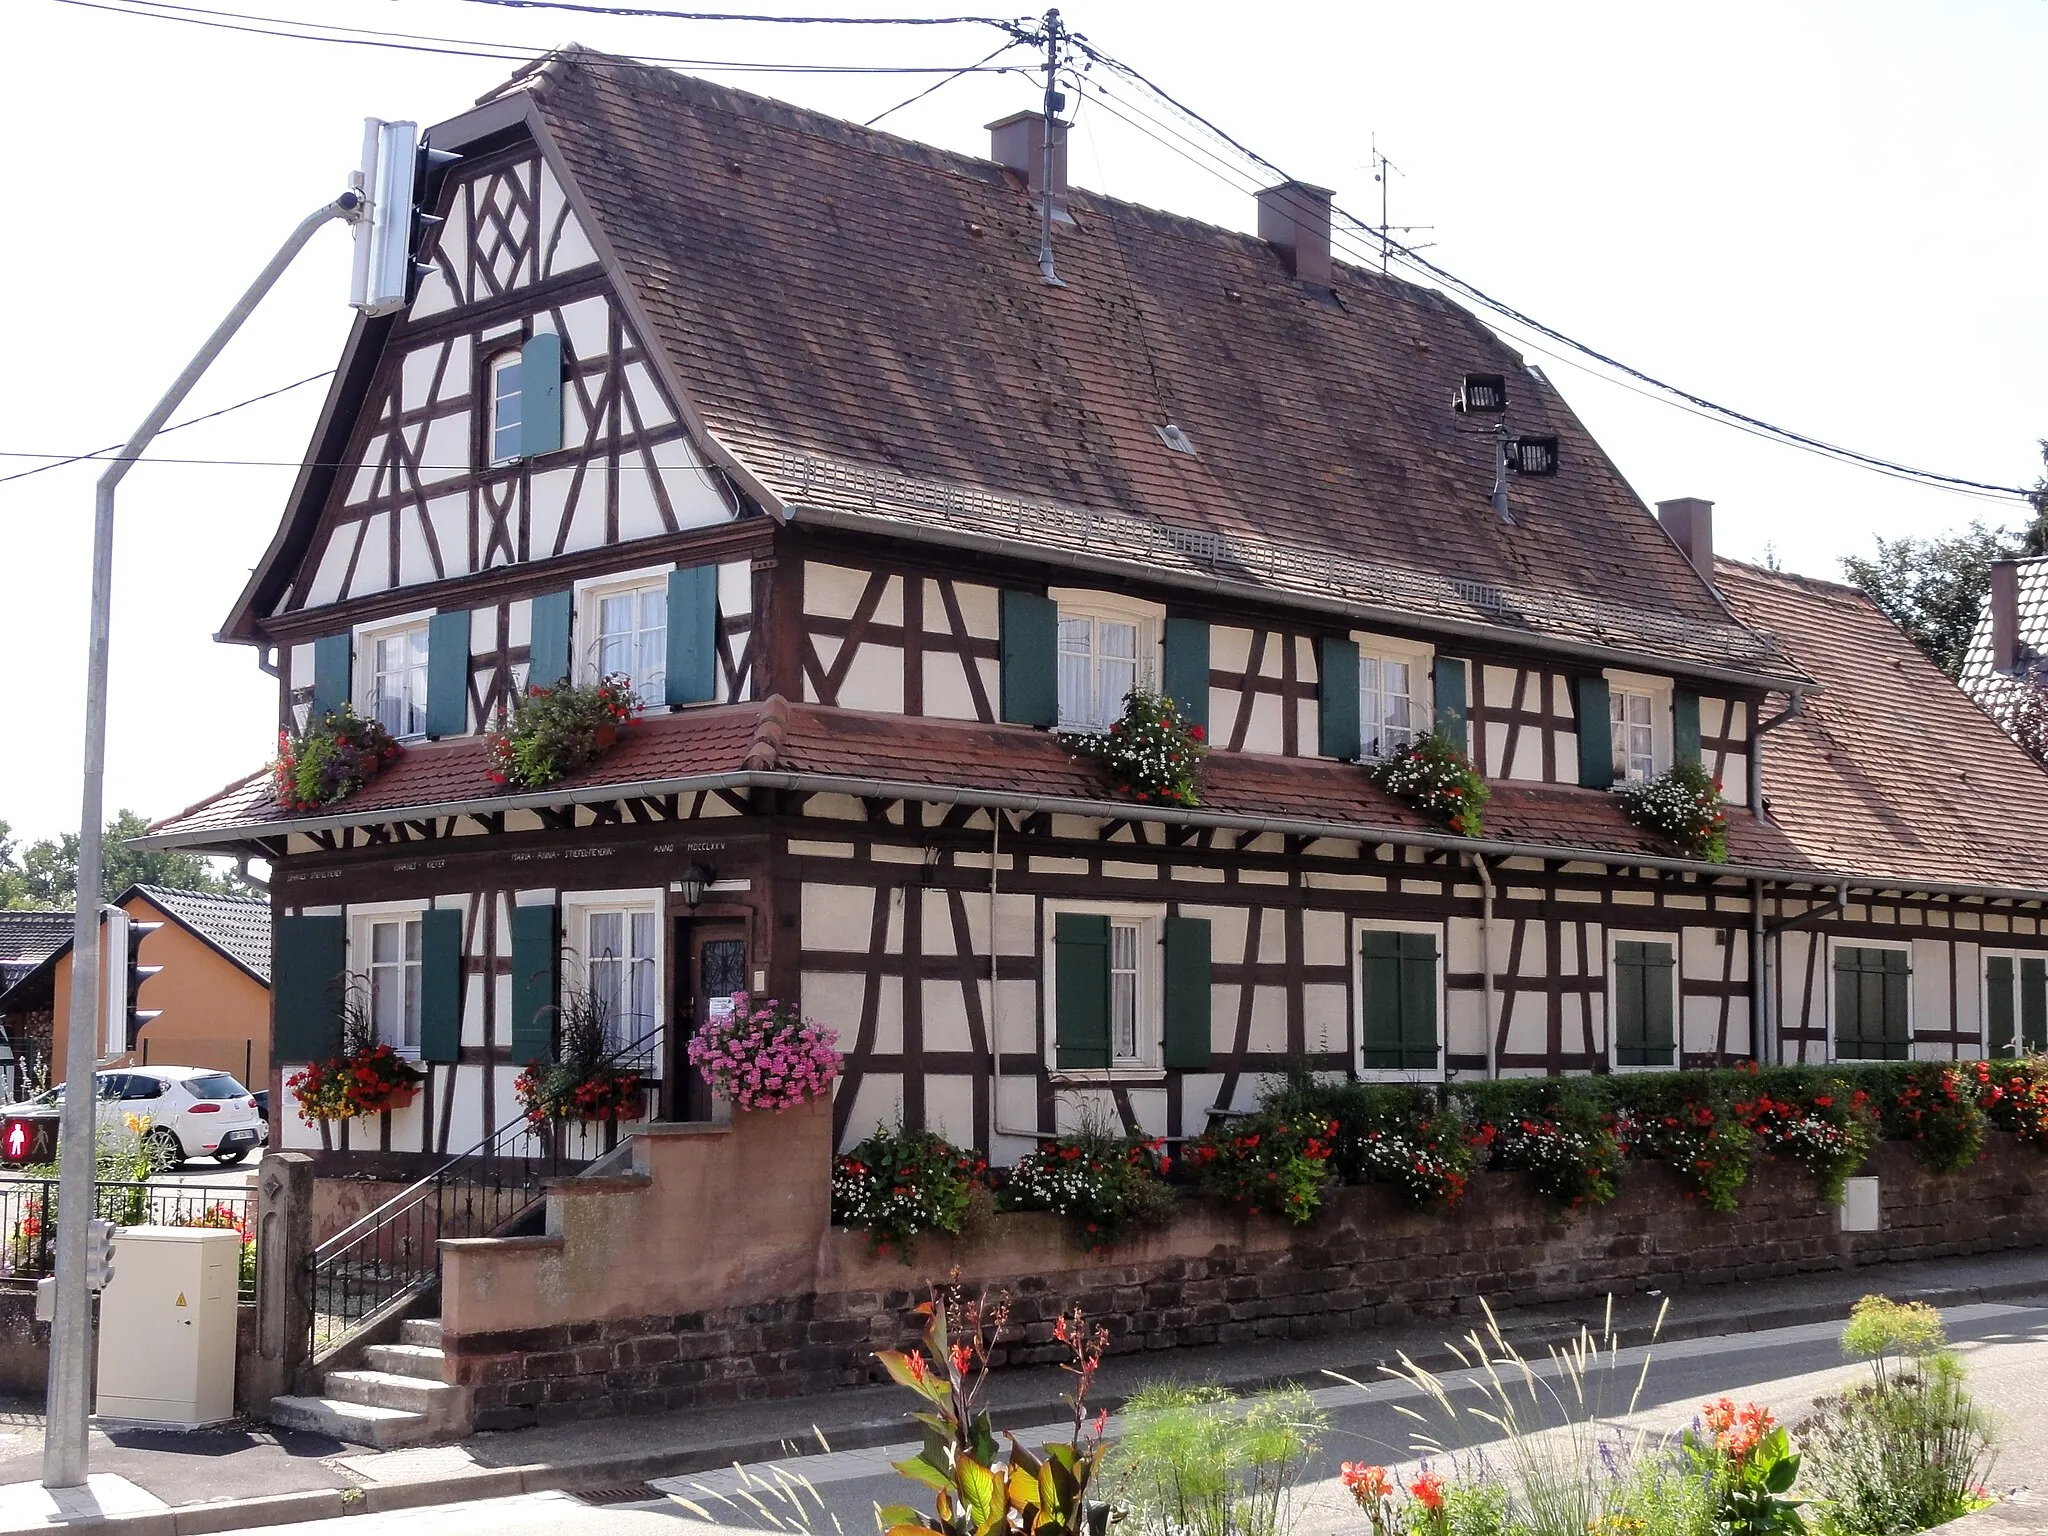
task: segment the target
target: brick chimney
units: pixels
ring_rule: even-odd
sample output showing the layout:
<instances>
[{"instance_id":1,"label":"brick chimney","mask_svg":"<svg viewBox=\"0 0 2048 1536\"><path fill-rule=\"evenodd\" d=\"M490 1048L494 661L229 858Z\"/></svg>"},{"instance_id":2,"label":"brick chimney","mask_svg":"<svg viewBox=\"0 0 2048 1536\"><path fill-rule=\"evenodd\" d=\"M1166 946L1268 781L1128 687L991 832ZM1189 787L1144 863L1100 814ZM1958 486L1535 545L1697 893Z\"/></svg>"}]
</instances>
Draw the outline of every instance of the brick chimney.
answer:
<instances>
[{"instance_id":1,"label":"brick chimney","mask_svg":"<svg viewBox=\"0 0 2048 1536\"><path fill-rule=\"evenodd\" d=\"M2011 560L1997 560L1990 563L1989 609L1990 613L1991 665L1995 672L2007 675L2016 674L2019 664L2018 563Z\"/></svg>"},{"instance_id":2,"label":"brick chimney","mask_svg":"<svg viewBox=\"0 0 2048 1536\"><path fill-rule=\"evenodd\" d=\"M1659 523L1702 577L1711 585L1714 580L1714 558L1712 524L1713 501L1688 497L1659 502L1656 509Z\"/></svg>"},{"instance_id":3,"label":"brick chimney","mask_svg":"<svg viewBox=\"0 0 2048 1536\"><path fill-rule=\"evenodd\" d=\"M1045 119L1040 112L1020 112L987 125L991 135L992 159L1025 182L1036 204L1044 189L1045 153ZM1066 224L1074 223L1067 207L1067 123L1053 121L1052 192L1052 211L1055 221Z\"/></svg>"},{"instance_id":4,"label":"brick chimney","mask_svg":"<svg viewBox=\"0 0 2048 1536\"><path fill-rule=\"evenodd\" d=\"M1331 191L1293 180L1258 192L1258 237L1276 247L1297 280L1325 287L1331 284Z\"/></svg>"}]
</instances>

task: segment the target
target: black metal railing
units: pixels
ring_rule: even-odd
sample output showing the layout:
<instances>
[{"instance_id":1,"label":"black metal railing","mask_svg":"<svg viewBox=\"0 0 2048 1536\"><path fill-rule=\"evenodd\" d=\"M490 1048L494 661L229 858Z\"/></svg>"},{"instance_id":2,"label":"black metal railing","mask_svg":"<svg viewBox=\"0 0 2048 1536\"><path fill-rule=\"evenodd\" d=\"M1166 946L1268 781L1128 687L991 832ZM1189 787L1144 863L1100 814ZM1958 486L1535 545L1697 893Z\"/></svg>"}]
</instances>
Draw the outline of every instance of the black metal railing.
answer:
<instances>
[{"instance_id":1,"label":"black metal railing","mask_svg":"<svg viewBox=\"0 0 2048 1536\"><path fill-rule=\"evenodd\" d=\"M437 1283L440 1271L439 1243L443 1240L501 1235L542 1204L548 1179L577 1173L618 1146L618 1122L552 1121L536 1129L522 1114L318 1245L311 1256L311 1348L315 1359L328 1355ZM611 1070L646 1070L652 1066L657 1030L611 1053L602 1064ZM659 1092L652 1077L643 1079L642 1095Z\"/></svg>"},{"instance_id":2,"label":"black metal railing","mask_svg":"<svg viewBox=\"0 0 2048 1536\"><path fill-rule=\"evenodd\" d=\"M254 1300L254 1195L248 1189L127 1182L98 1182L94 1194L95 1216L120 1226L159 1225L232 1229L244 1240L239 1287L241 1300ZM58 1185L55 1179L0 1177L0 1276L19 1279L40 1278L54 1273Z\"/></svg>"}]
</instances>

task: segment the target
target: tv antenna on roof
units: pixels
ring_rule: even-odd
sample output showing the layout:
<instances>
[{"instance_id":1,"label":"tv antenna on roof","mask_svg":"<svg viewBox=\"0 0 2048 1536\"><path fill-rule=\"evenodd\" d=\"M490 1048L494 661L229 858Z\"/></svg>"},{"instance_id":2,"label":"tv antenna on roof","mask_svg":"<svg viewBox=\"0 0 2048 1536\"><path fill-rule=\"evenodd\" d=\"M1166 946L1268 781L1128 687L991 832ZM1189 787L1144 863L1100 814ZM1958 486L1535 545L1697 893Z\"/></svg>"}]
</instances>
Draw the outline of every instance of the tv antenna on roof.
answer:
<instances>
[{"instance_id":1,"label":"tv antenna on roof","mask_svg":"<svg viewBox=\"0 0 2048 1536\"><path fill-rule=\"evenodd\" d=\"M1377 150L1376 133L1370 140L1374 179L1380 188L1381 219L1377 228L1381 249L1382 273L1388 272L1390 251L1389 235L1396 232L1404 234L1433 231L1434 226L1391 226L1389 222L1389 183L1391 174L1405 174ZM1412 250L1430 249L1436 242L1427 242L1408 246Z\"/></svg>"}]
</instances>

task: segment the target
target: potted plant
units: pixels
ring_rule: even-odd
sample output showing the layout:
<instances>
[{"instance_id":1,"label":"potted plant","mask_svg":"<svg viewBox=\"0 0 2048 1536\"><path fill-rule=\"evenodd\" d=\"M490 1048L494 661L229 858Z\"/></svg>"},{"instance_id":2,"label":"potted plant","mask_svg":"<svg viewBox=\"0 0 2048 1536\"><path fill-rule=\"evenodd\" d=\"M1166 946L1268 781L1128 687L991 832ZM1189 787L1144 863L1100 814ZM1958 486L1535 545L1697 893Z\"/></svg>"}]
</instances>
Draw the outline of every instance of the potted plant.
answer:
<instances>
[{"instance_id":1,"label":"potted plant","mask_svg":"<svg viewBox=\"0 0 2048 1536\"><path fill-rule=\"evenodd\" d=\"M743 991L732 995L730 1012L709 1020L690 1040L687 1059L738 1109L780 1111L829 1095L841 1061L835 1031L811 1021L776 999L756 1001Z\"/></svg>"},{"instance_id":2,"label":"potted plant","mask_svg":"<svg viewBox=\"0 0 2048 1536\"><path fill-rule=\"evenodd\" d=\"M564 684L549 688L530 687L486 734L491 777L495 782L528 789L545 787L580 769L615 744L620 731L639 720L641 706L626 677L614 673L593 684Z\"/></svg>"},{"instance_id":3,"label":"potted plant","mask_svg":"<svg viewBox=\"0 0 2048 1536\"><path fill-rule=\"evenodd\" d=\"M603 995L586 985L571 991L556 1011L558 1026L557 1058L551 1063L530 1061L515 1081L514 1093L530 1126L540 1132L551 1122L596 1123L637 1119L643 1110L644 1093L639 1071L619 1065L609 1045L611 1005Z\"/></svg>"},{"instance_id":4,"label":"potted plant","mask_svg":"<svg viewBox=\"0 0 2048 1536\"><path fill-rule=\"evenodd\" d=\"M1671 843L1683 856L1719 864L1727 862L1726 819L1720 785L1698 762L1679 762L1665 773L1647 781L1621 787L1617 792L1622 810L1632 824Z\"/></svg>"},{"instance_id":5,"label":"potted plant","mask_svg":"<svg viewBox=\"0 0 2048 1536\"><path fill-rule=\"evenodd\" d=\"M1449 825L1450 829L1469 838L1483 835L1481 812L1490 795L1487 784L1463 749L1443 733L1431 731L1395 753L1366 762L1365 771L1374 784L1398 800Z\"/></svg>"},{"instance_id":6,"label":"potted plant","mask_svg":"<svg viewBox=\"0 0 2048 1536\"><path fill-rule=\"evenodd\" d=\"M342 1012L342 1049L336 1056L307 1065L286 1080L304 1122L336 1121L403 1109L412 1103L426 1075L389 1044L378 1039L370 1007L369 987L366 979L355 975L345 985Z\"/></svg>"},{"instance_id":7,"label":"potted plant","mask_svg":"<svg viewBox=\"0 0 2048 1536\"><path fill-rule=\"evenodd\" d=\"M303 731L280 730L277 756L272 765L276 801L283 809L300 812L313 811L337 802L361 790L380 769L398 760L404 749L377 720L360 717L347 702L309 722Z\"/></svg>"},{"instance_id":8,"label":"potted plant","mask_svg":"<svg viewBox=\"0 0 2048 1536\"><path fill-rule=\"evenodd\" d=\"M1127 693L1122 716L1101 732L1062 732L1062 739L1074 756L1096 762L1120 791L1139 802L1188 807L1199 805L1199 768L1207 751L1204 727L1184 721L1174 699L1140 685Z\"/></svg>"}]
</instances>

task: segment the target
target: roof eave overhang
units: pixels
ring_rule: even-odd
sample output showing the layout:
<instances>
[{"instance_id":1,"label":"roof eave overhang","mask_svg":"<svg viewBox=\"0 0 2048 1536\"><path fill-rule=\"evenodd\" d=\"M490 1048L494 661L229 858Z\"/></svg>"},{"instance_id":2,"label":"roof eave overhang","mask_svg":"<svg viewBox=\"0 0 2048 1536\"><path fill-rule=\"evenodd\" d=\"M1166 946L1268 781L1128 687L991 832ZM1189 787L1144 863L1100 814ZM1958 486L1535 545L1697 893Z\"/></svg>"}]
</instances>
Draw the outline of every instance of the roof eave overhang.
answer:
<instances>
[{"instance_id":1,"label":"roof eave overhang","mask_svg":"<svg viewBox=\"0 0 2048 1536\"><path fill-rule=\"evenodd\" d=\"M1820 685L1805 676L1723 667L1689 661L1678 664L1662 653L1596 644L1534 631L1339 599L1206 573L1039 544L976 531L900 520L793 500L787 507L792 521L980 551L1015 559L1180 587L1236 599L1310 610L1369 624L1397 624L1457 637L1505 643L1575 661L1721 683L1749 692L1764 691L1798 697L1822 692Z\"/></svg>"},{"instance_id":2,"label":"roof eave overhang","mask_svg":"<svg viewBox=\"0 0 2048 1536\"><path fill-rule=\"evenodd\" d=\"M136 849L237 850L255 841L357 826L612 801L617 799L738 789L763 789L1104 818L1385 844L1464 854L1680 873L1720 880L2048 904L2048 888L2009 887L1965 882L1936 882L1821 868L1792 868L1732 862L1722 864L1627 851L1518 841L1305 817L1282 817L999 790L833 774L771 770L739 771L593 786L567 791L498 796L378 810L374 818L342 814L253 823L187 835L169 831L130 840Z\"/></svg>"}]
</instances>

